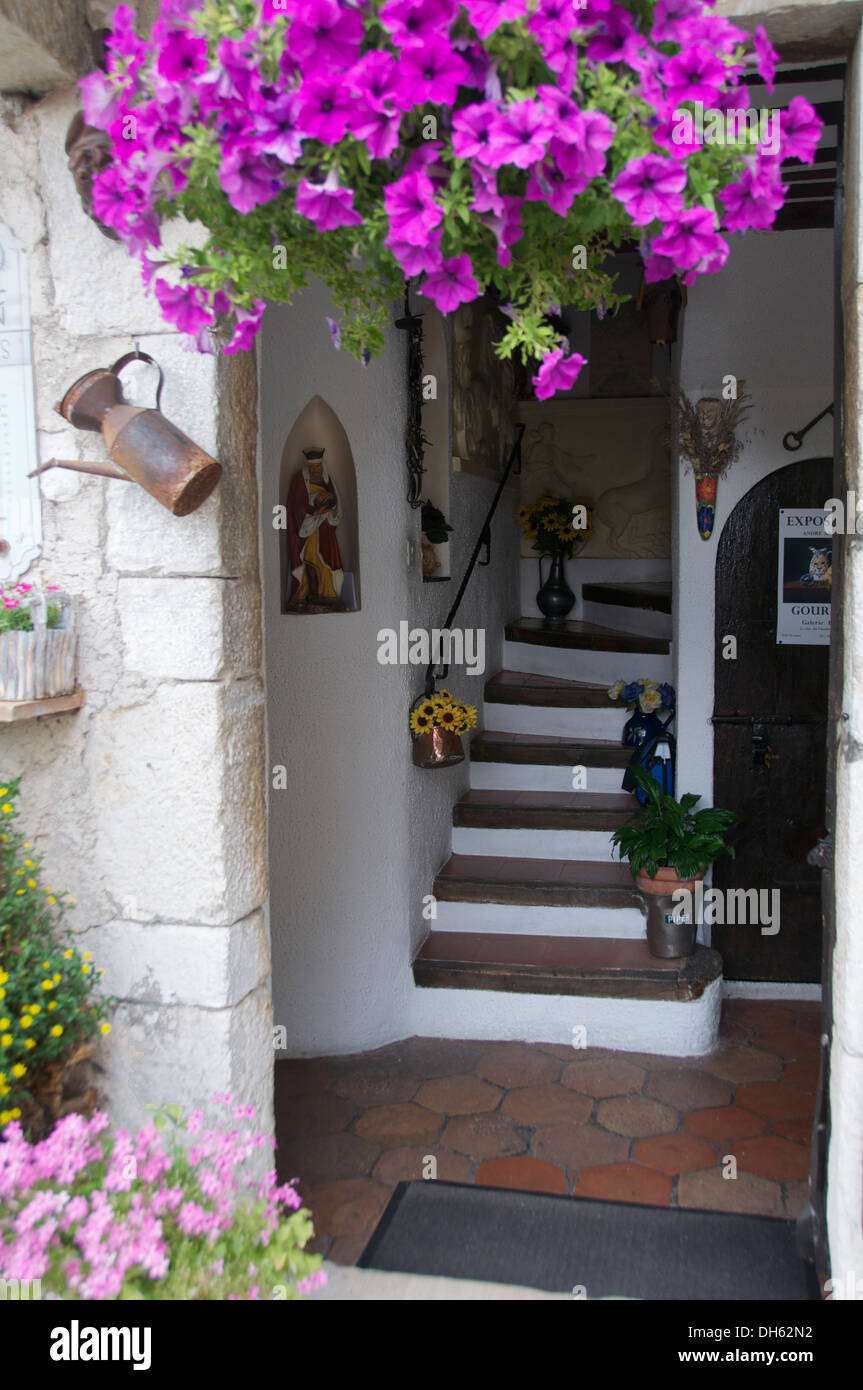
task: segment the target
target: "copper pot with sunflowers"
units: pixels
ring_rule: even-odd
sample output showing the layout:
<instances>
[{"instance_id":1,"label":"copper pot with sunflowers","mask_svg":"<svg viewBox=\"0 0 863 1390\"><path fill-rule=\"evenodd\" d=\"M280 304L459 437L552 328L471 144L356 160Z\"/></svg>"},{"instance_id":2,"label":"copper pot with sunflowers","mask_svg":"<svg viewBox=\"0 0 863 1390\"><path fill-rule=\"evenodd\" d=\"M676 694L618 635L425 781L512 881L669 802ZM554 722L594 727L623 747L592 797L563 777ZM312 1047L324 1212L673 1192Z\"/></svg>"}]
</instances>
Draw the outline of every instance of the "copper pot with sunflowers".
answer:
<instances>
[{"instance_id":1,"label":"copper pot with sunflowers","mask_svg":"<svg viewBox=\"0 0 863 1390\"><path fill-rule=\"evenodd\" d=\"M409 719L409 725L413 743L412 753L415 766L430 769L451 766L464 761L465 755L462 744L462 735L477 725L477 708L456 699L448 690L425 693L412 703Z\"/></svg>"}]
</instances>

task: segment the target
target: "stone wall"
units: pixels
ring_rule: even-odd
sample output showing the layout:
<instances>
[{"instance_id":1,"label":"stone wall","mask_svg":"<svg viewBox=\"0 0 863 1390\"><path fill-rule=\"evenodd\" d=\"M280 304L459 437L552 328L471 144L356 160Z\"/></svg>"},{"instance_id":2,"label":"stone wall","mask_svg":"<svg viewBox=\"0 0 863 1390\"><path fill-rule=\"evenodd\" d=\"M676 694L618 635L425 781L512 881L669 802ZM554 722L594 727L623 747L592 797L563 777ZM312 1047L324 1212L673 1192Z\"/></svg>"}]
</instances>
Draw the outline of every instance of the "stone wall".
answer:
<instances>
[{"instance_id":1,"label":"stone wall","mask_svg":"<svg viewBox=\"0 0 863 1390\"><path fill-rule=\"evenodd\" d=\"M77 377L140 346L164 368L163 412L224 465L222 481L200 511L176 519L138 486L56 469L42 476L43 556L27 576L59 584L78 596L79 678L87 702L78 713L0 728L0 764L5 778L23 774L21 805L26 829L44 857L48 880L77 899L71 922L106 973L103 985L120 1000L113 1033L102 1046L103 1084L114 1119L127 1125L141 1121L150 1102L198 1103L218 1089L254 1102L268 1127L272 1118L272 1054L263 752L264 731L256 488L256 371L252 355L217 358L190 353L143 291L137 266L85 216L77 199L62 145L77 99L72 87L41 100L10 103L0 130L0 218L27 248L29 260L40 458L105 460L102 438L71 429L52 407Z\"/></svg>"}]
</instances>

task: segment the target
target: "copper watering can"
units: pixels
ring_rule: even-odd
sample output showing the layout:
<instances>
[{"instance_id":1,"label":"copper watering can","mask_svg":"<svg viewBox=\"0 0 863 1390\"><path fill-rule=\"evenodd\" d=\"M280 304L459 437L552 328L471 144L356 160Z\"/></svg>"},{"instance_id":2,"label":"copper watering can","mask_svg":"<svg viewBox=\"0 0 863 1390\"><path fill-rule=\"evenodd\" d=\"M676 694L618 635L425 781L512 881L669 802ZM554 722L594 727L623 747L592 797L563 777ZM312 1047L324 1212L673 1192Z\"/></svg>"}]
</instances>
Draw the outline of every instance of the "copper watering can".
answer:
<instances>
[{"instance_id":1,"label":"copper watering can","mask_svg":"<svg viewBox=\"0 0 863 1390\"><path fill-rule=\"evenodd\" d=\"M75 381L55 408L74 427L103 434L109 456L120 468L77 461L51 460L34 471L33 476L55 466L138 483L177 517L187 515L200 507L216 486L221 476L221 465L201 449L161 413L160 404L163 376L160 366L147 354L136 350L120 358L110 369L95 369ZM160 375L153 408L130 406L123 401L119 372L135 359L155 365Z\"/></svg>"}]
</instances>

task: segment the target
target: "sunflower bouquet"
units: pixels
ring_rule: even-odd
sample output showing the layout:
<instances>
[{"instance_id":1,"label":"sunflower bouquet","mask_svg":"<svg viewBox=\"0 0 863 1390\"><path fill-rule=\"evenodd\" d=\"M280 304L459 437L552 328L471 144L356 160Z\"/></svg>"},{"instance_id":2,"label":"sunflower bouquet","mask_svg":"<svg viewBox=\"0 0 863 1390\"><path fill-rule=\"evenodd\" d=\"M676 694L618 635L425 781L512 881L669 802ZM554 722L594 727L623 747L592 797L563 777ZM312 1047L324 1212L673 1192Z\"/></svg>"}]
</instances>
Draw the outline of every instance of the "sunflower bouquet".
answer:
<instances>
[{"instance_id":1,"label":"sunflower bouquet","mask_svg":"<svg viewBox=\"0 0 863 1390\"><path fill-rule=\"evenodd\" d=\"M532 549L542 555L561 551L567 558L571 557L576 546L584 543L593 532L593 499L582 497L566 499L546 494L531 504L521 506L516 514L524 532L535 540Z\"/></svg>"},{"instance_id":2,"label":"sunflower bouquet","mask_svg":"<svg viewBox=\"0 0 863 1390\"><path fill-rule=\"evenodd\" d=\"M412 734L417 737L430 732L436 727L448 730L458 735L464 734L477 725L477 711L475 707L456 699L447 690L439 690L423 697L412 706L409 723Z\"/></svg>"}]
</instances>

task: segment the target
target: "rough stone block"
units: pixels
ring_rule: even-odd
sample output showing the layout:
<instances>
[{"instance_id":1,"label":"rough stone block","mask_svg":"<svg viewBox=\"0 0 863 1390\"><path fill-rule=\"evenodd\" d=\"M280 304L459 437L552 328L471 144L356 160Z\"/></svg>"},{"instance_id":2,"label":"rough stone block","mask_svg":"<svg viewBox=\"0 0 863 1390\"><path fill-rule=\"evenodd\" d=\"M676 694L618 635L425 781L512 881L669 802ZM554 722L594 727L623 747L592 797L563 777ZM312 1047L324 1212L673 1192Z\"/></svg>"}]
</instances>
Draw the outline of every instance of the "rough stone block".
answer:
<instances>
[{"instance_id":1,"label":"rough stone block","mask_svg":"<svg viewBox=\"0 0 863 1390\"><path fill-rule=\"evenodd\" d=\"M93 56L84 0L0 0L0 90L12 92L45 92L68 84L84 74L93 66Z\"/></svg>"}]
</instances>

